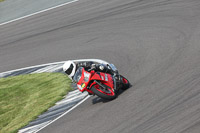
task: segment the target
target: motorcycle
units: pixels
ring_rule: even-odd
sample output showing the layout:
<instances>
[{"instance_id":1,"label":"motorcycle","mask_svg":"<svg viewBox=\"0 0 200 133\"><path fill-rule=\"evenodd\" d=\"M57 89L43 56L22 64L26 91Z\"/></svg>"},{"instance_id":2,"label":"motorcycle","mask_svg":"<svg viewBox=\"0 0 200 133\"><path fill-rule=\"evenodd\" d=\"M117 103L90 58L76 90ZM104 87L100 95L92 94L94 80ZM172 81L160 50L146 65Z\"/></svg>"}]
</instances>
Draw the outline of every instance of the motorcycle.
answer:
<instances>
[{"instance_id":1,"label":"motorcycle","mask_svg":"<svg viewBox=\"0 0 200 133\"><path fill-rule=\"evenodd\" d=\"M114 65L112 64L107 64L108 68L112 71L113 74L112 75L107 73L101 72L96 72L95 70L91 70L87 71L82 67L78 68L73 78L73 79L77 85L77 88L82 92L86 91L91 95L96 95L104 99L108 100L112 100L116 98L119 91L121 89L125 90L125 89L129 88L130 84L128 80L124 77L121 75L119 75L118 71Z\"/></svg>"}]
</instances>

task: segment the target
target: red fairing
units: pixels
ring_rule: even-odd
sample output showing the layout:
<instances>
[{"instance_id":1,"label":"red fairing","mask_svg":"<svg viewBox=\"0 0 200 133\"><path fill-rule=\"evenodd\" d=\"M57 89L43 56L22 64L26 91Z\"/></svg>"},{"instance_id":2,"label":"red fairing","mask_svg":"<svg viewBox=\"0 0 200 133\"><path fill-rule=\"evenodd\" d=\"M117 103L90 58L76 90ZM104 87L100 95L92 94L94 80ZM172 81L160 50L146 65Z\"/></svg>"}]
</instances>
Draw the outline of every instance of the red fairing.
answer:
<instances>
[{"instance_id":1,"label":"red fairing","mask_svg":"<svg viewBox=\"0 0 200 133\"><path fill-rule=\"evenodd\" d=\"M82 92L86 90L87 90L88 92L87 87L90 81L91 74L89 72L85 71L84 67L82 70L82 74L80 79L78 83L77 84L78 89ZM86 76L87 78L89 80L86 80Z\"/></svg>"},{"instance_id":2,"label":"red fairing","mask_svg":"<svg viewBox=\"0 0 200 133\"><path fill-rule=\"evenodd\" d=\"M102 81L100 82L112 88L114 88L114 85L112 76L110 74L99 72L94 73L96 72L94 72L91 78L91 80L95 80Z\"/></svg>"},{"instance_id":3,"label":"red fairing","mask_svg":"<svg viewBox=\"0 0 200 133\"><path fill-rule=\"evenodd\" d=\"M113 64L110 64L110 68L111 67L113 72L117 72L116 73L112 75L107 73L101 72L96 72L93 70L89 72L84 69L83 67L79 67L76 72L73 78L73 81L77 83L77 86L78 88L81 92L86 91L90 94L88 95L98 95L96 96L103 98L101 99L111 100L115 99L117 96L118 90L121 89L127 89L129 86L130 85L128 80L121 75L119 75L117 70ZM123 83L119 82L119 79L123 78ZM115 78L116 76L116 80Z\"/></svg>"},{"instance_id":4,"label":"red fairing","mask_svg":"<svg viewBox=\"0 0 200 133\"><path fill-rule=\"evenodd\" d=\"M84 67L83 69L82 67L82 74L80 79L77 84L78 89L82 92L85 91L87 91L92 94L94 93L89 89L87 89L88 87L87 87L89 84L89 88L94 84L96 84L95 82L91 83L90 81L97 80L101 82L101 83L106 85L113 89L114 87L113 79L111 75L106 73L92 71L90 72L85 71Z\"/></svg>"}]
</instances>

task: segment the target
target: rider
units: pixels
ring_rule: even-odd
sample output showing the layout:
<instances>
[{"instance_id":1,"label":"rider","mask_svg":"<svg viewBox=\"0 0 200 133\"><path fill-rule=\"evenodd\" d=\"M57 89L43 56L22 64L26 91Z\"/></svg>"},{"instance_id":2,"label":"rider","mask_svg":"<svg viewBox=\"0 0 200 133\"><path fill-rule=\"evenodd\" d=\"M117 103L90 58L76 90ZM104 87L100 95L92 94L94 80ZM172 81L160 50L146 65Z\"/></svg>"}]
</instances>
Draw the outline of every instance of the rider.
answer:
<instances>
[{"instance_id":1,"label":"rider","mask_svg":"<svg viewBox=\"0 0 200 133\"><path fill-rule=\"evenodd\" d=\"M104 64L95 64L95 63L90 61L88 62L75 62L71 60L67 61L66 61L63 66L63 70L69 77L69 78L73 80L73 76L75 75L76 71L79 67L85 67L83 68L87 71L95 70L96 71L108 73L112 74L111 70Z\"/></svg>"},{"instance_id":2,"label":"rider","mask_svg":"<svg viewBox=\"0 0 200 133\"><path fill-rule=\"evenodd\" d=\"M122 83L122 79L119 77L121 77L118 73L118 71L112 71L109 65L104 64L100 64L89 61L90 62L76 62L69 60L70 61L66 61L63 66L63 70L68 76L72 81L75 74L79 67L84 67L85 70L91 72L89 71L93 70L97 72L101 72L108 73L112 75L114 75L115 79L116 79L116 83L117 89L124 88L128 88L129 86L121 84Z\"/></svg>"}]
</instances>

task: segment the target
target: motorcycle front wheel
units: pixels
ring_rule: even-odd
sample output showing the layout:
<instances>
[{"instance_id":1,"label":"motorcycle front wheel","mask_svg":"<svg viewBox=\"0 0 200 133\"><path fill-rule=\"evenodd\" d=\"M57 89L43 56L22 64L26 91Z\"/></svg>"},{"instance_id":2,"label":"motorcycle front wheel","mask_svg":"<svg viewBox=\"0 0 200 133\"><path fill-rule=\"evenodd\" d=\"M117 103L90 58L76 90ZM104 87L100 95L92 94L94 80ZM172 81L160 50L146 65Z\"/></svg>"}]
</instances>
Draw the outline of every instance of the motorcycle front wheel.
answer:
<instances>
[{"instance_id":1,"label":"motorcycle front wheel","mask_svg":"<svg viewBox=\"0 0 200 133\"><path fill-rule=\"evenodd\" d=\"M124 76L120 75L121 76L122 88L120 89L124 90L128 89L130 86L130 82L129 84L128 78L127 80Z\"/></svg>"},{"instance_id":2,"label":"motorcycle front wheel","mask_svg":"<svg viewBox=\"0 0 200 133\"><path fill-rule=\"evenodd\" d=\"M105 87L104 88L101 86L97 84L96 84L91 87L91 91L92 91L98 96L104 99L108 100L112 100L116 98L117 96L113 89L112 89L109 87L105 85L104 84Z\"/></svg>"}]
</instances>

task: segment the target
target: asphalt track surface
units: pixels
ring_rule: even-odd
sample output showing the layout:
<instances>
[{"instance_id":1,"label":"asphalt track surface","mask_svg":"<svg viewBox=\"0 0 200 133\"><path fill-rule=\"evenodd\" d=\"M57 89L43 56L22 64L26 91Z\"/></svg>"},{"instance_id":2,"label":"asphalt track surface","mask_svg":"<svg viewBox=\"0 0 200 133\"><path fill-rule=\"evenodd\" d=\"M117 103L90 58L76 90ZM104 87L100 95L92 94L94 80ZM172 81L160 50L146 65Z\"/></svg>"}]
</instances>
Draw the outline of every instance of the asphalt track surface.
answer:
<instances>
[{"instance_id":1,"label":"asphalt track surface","mask_svg":"<svg viewBox=\"0 0 200 133\"><path fill-rule=\"evenodd\" d=\"M132 87L120 94L117 99L107 102L94 97L90 98L73 111L40 131L40 133L76 133L80 132L87 133L103 133L101 132L111 133L199 133L200 129L200 43L200 0L129 0L80 0L80 1L40 14L9 24L0 27L0 72L23 67L70 59L95 58L102 59L115 64L121 73L130 80Z\"/></svg>"}]
</instances>

